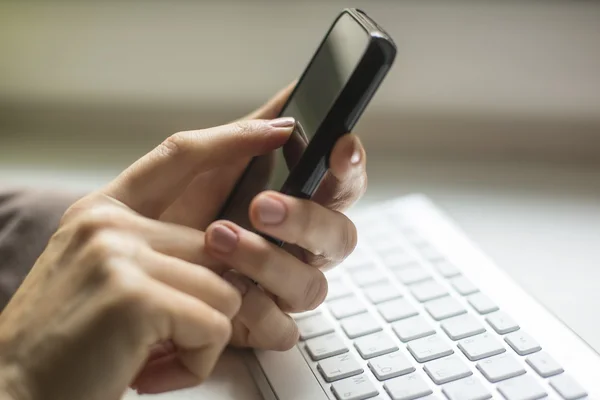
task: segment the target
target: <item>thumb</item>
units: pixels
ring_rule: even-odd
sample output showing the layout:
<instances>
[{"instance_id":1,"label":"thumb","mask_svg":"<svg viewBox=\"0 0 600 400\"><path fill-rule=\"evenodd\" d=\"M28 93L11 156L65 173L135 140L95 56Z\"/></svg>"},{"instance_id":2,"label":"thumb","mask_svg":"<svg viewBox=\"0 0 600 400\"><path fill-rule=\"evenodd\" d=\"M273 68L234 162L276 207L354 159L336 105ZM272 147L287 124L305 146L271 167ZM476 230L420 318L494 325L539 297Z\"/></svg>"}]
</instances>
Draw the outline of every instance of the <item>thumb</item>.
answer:
<instances>
[{"instance_id":1,"label":"thumb","mask_svg":"<svg viewBox=\"0 0 600 400\"><path fill-rule=\"evenodd\" d=\"M150 217L157 217L179 196L197 174L247 158L263 154L280 147L286 142L294 127L295 122L291 117L272 120L252 120L238 121L230 124L202 130L179 132L167 138L164 142L124 171L101 192L118 200L143 215Z\"/></svg>"}]
</instances>

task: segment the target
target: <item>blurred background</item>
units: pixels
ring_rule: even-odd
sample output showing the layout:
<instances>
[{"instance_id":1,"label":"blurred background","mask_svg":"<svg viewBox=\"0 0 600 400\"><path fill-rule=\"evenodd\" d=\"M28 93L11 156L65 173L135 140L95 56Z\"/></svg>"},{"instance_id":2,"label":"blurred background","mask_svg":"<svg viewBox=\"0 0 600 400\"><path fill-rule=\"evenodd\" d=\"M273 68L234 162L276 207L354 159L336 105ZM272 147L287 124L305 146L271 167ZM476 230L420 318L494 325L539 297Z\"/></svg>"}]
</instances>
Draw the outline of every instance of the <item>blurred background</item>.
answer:
<instances>
[{"instance_id":1,"label":"blurred background","mask_svg":"<svg viewBox=\"0 0 600 400\"><path fill-rule=\"evenodd\" d=\"M121 1L117 2L57 1L4 1L0 3L0 159L3 164L71 169L74 164L80 169L110 168L116 171L175 131L205 127L229 121L253 109L290 81L298 77L336 14L345 6L360 6L389 31L399 47L398 61L357 128L373 157L448 158L490 160L577 162L586 163L600 161L600 1L384 1L292 1Z\"/></svg>"},{"instance_id":2,"label":"blurred background","mask_svg":"<svg viewBox=\"0 0 600 400\"><path fill-rule=\"evenodd\" d=\"M399 50L395 65L355 130L368 148L370 185L365 202L416 191L424 192L445 208L490 255L517 280L600 349L600 331L589 318L578 318L573 309L598 313L600 302L597 292L600 227L600 1L457 0L390 0L338 1L334 0L104 1L1 1L0 6L0 184L20 184L66 188L85 191L102 184L173 132L222 124L253 110L283 86L299 76L335 16L343 7L360 6L395 38ZM586 300L573 300L573 292L593 296Z\"/></svg>"}]
</instances>

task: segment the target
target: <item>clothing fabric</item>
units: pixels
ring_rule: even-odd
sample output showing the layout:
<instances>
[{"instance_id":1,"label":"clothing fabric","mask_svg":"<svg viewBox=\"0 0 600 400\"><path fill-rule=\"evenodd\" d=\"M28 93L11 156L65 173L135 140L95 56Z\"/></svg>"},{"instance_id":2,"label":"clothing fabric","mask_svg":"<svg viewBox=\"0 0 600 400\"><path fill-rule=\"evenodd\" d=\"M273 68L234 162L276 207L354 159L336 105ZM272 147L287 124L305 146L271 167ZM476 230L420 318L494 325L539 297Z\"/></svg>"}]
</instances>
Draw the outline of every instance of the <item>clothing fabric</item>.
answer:
<instances>
[{"instance_id":1,"label":"clothing fabric","mask_svg":"<svg viewBox=\"0 0 600 400\"><path fill-rule=\"evenodd\" d=\"M56 230L63 214L69 206L77 199L76 195L48 191L19 189L4 189L0 187L0 310L3 309L24 279L47 244L49 239Z\"/></svg>"}]
</instances>

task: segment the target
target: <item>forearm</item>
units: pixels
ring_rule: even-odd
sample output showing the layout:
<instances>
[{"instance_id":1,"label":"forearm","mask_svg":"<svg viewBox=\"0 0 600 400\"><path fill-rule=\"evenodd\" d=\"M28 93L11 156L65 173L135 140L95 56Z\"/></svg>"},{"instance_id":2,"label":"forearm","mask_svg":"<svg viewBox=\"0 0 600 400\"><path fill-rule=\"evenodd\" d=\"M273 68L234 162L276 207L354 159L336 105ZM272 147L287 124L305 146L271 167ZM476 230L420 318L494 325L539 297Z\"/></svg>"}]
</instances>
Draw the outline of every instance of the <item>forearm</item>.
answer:
<instances>
[{"instance_id":1,"label":"forearm","mask_svg":"<svg viewBox=\"0 0 600 400\"><path fill-rule=\"evenodd\" d=\"M0 187L0 311L4 308L31 268L39 255L45 247L50 237L56 229L63 212L79 197L73 194L36 190L5 189Z\"/></svg>"}]
</instances>

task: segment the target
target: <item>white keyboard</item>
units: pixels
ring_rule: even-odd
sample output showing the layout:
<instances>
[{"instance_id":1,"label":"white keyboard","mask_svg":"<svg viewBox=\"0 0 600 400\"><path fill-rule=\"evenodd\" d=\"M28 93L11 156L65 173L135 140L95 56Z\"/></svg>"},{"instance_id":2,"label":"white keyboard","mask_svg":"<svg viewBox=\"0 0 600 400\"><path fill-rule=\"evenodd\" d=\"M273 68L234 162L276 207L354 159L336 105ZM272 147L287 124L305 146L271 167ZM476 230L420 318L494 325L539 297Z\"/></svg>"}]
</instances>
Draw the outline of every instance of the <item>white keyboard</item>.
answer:
<instances>
[{"instance_id":1,"label":"white keyboard","mask_svg":"<svg viewBox=\"0 0 600 400\"><path fill-rule=\"evenodd\" d=\"M353 255L340 266L327 273L329 290L326 302L315 311L294 315L301 333L301 340L296 350L278 356L272 352L257 352L258 359L277 398L282 400L327 398L341 400L383 399L402 400L420 399L479 400L494 398L511 400L558 399L590 399L597 388L593 375L600 377L600 358L578 338L516 286L484 256L422 196L414 196L363 209L351 216L359 230L359 244ZM296 371L300 357L291 357L299 352L324 396L316 397L316 386L288 389L295 385L285 375ZM288 384L277 383L284 378Z\"/></svg>"}]
</instances>

